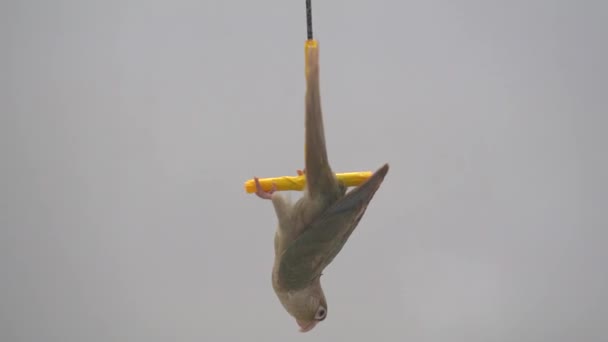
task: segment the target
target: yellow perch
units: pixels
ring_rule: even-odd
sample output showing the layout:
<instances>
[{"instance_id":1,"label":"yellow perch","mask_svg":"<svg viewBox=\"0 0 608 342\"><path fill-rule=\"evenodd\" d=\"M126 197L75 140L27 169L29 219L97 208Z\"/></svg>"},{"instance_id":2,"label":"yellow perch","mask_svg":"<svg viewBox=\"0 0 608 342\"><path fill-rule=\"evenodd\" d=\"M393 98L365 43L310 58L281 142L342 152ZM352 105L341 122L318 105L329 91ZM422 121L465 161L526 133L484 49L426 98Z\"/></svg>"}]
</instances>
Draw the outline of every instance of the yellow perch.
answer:
<instances>
[{"instance_id":1,"label":"yellow perch","mask_svg":"<svg viewBox=\"0 0 608 342\"><path fill-rule=\"evenodd\" d=\"M301 191L304 189L306 182L306 178L304 174L299 176L286 176L271 178L259 178L260 184L265 191L271 190L274 182L277 191ZM373 173L368 171L366 172L335 173L338 180L347 187L358 186L366 181ZM244 186L247 193L255 193L256 190L255 181L252 179L245 181Z\"/></svg>"}]
</instances>

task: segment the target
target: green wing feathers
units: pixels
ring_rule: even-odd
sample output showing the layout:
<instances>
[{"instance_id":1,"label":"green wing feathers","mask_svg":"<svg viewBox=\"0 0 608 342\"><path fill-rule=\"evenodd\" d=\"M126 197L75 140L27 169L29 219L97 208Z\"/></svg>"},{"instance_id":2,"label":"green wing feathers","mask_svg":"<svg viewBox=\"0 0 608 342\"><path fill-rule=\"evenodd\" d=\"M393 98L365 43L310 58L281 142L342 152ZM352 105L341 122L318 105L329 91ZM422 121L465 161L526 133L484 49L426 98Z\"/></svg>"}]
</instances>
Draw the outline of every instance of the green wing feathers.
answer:
<instances>
[{"instance_id":1,"label":"green wing feathers","mask_svg":"<svg viewBox=\"0 0 608 342\"><path fill-rule=\"evenodd\" d=\"M320 275L324 268L329 265L340 251L358 224L371 200L383 181L390 167L386 164L377 171L362 185L354 189L324 212L321 216L312 222L304 231L282 254L278 273L280 286L293 290L304 288Z\"/></svg>"}]
</instances>

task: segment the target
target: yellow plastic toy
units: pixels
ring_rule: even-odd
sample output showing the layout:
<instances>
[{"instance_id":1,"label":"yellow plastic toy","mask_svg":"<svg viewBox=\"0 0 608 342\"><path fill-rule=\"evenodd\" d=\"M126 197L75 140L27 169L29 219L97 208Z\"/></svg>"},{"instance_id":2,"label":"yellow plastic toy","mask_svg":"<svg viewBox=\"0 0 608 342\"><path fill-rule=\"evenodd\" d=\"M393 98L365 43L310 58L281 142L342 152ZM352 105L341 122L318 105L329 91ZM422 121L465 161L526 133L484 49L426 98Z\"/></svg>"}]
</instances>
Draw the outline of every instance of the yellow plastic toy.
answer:
<instances>
[{"instance_id":1,"label":"yellow plastic toy","mask_svg":"<svg viewBox=\"0 0 608 342\"><path fill-rule=\"evenodd\" d=\"M306 180L305 175L301 175L297 176L286 176L271 178L259 178L260 186L266 191L271 191L274 182L277 191L302 191L306 184ZM367 171L365 172L335 173L338 181L348 187L360 185L368 179L374 173ZM256 187L254 179L250 179L245 182L244 186L247 193L256 193Z\"/></svg>"},{"instance_id":2,"label":"yellow plastic toy","mask_svg":"<svg viewBox=\"0 0 608 342\"><path fill-rule=\"evenodd\" d=\"M306 182L306 178L304 174L296 176L286 176L270 178L259 178L260 185L264 191L270 191L274 186L276 191L301 191L305 188ZM337 180L348 187L359 186L372 176L373 172L368 171L360 172L336 173ZM318 45L316 40L312 38L312 31L309 23L308 31L309 30L308 38L305 43L305 59L309 49L317 49ZM248 193L255 193L256 191L255 179L249 179L244 184L245 191ZM305 74L309 71L305 69ZM305 64L308 65L307 60Z\"/></svg>"}]
</instances>

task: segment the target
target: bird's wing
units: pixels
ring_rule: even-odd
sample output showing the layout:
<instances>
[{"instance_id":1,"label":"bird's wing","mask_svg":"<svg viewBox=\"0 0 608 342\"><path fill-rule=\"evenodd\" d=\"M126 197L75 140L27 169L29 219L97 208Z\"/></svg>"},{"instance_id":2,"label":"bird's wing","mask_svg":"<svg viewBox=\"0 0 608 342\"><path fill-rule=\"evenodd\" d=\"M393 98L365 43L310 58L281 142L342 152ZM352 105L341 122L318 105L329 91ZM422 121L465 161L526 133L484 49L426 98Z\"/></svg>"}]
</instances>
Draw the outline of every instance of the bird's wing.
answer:
<instances>
[{"instance_id":1,"label":"bird's wing","mask_svg":"<svg viewBox=\"0 0 608 342\"><path fill-rule=\"evenodd\" d=\"M389 168L387 163L368 179L365 183L349 192L341 199L329 208L318 218L314 220L301 236L292 242L282 254L278 271L279 283L282 287L294 290L303 288L320 275L323 269L332 262L354 230L365 212L368 205L383 181Z\"/></svg>"}]
</instances>

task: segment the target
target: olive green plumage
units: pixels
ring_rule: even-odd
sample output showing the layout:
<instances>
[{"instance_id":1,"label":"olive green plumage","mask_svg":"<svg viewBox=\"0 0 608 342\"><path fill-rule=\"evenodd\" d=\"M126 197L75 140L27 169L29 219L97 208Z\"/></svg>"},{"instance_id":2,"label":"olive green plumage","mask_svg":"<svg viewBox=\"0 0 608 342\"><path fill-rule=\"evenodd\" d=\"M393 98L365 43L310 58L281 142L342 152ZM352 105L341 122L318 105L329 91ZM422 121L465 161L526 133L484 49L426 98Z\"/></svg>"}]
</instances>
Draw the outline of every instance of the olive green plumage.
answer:
<instances>
[{"instance_id":1,"label":"olive green plumage","mask_svg":"<svg viewBox=\"0 0 608 342\"><path fill-rule=\"evenodd\" d=\"M289 314L295 318L302 331L308 331L327 316L327 303L320 282L321 273L332 261L340 251L358 224L372 198L382 183L389 169L388 164L383 165L364 183L347 193L346 187L339 183L329 164L327 155L320 98L318 48L307 49L305 112L305 164L306 186L302 197L293 205L277 191L266 197L272 200L278 220L278 225L275 237L275 260L272 273L272 281L273 287L280 301Z\"/></svg>"}]
</instances>

